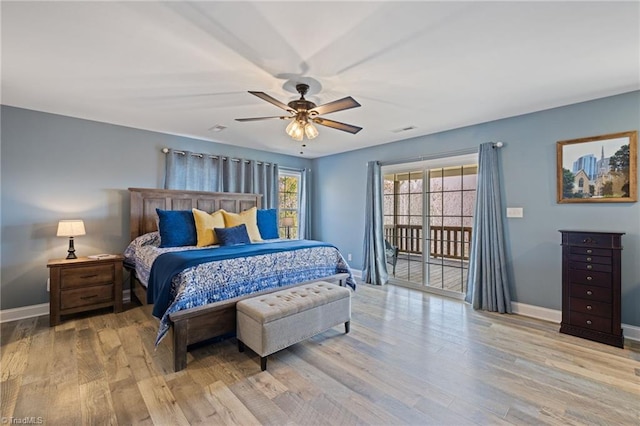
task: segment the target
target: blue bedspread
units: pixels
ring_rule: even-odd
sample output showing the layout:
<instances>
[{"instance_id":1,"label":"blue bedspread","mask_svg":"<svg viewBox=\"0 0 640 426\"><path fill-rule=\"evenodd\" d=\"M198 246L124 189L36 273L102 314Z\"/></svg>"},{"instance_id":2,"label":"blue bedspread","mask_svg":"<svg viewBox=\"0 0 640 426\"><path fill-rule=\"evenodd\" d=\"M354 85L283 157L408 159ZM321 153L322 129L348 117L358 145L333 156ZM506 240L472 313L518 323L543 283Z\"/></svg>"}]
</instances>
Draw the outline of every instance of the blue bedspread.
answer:
<instances>
[{"instance_id":1,"label":"blue bedspread","mask_svg":"<svg viewBox=\"0 0 640 426\"><path fill-rule=\"evenodd\" d=\"M348 266L339 252L333 245L319 241L305 240L281 240L279 241L166 253L158 255L151 268L147 291L148 303L154 303L153 315L161 319L157 344L168 330L170 313L263 290L320 278L339 273L350 273L346 283L355 289L355 283Z\"/></svg>"}]
</instances>

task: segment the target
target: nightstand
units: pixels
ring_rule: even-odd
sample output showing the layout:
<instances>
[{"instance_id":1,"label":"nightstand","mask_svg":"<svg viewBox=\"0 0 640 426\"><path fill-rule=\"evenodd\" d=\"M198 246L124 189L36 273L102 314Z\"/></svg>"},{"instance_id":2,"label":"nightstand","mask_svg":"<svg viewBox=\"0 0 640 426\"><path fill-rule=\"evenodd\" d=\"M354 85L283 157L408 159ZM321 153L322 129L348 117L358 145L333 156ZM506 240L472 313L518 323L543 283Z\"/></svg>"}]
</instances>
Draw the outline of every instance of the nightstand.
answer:
<instances>
[{"instance_id":1,"label":"nightstand","mask_svg":"<svg viewBox=\"0 0 640 426\"><path fill-rule=\"evenodd\" d=\"M113 306L114 312L121 312L123 304L122 295L123 256L115 254L112 258L96 260L85 257L80 257L76 259L54 259L49 261L47 266L50 270L50 326L58 325L61 321L60 316Z\"/></svg>"}]
</instances>

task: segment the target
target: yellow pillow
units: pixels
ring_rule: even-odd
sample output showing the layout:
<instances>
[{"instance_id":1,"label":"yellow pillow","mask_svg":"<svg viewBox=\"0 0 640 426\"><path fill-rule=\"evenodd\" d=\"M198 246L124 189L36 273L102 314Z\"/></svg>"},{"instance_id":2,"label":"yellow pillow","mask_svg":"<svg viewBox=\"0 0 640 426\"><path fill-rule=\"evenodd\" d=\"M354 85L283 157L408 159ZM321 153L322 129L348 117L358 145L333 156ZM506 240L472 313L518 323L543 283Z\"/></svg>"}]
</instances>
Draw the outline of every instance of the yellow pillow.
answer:
<instances>
[{"instance_id":1,"label":"yellow pillow","mask_svg":"<svg viewBox=\"0 0 640 426\"><path fill-rule=\"evenodd\" d=\"M246 224L247 232L252 242L263 241L257 225L257 208L253 207L238 214L236 213L231 213L224 210L221 210L224 217L225 224L227 228L244 224Z\"/></svg>"},{"instance_id":2,"label":"yellow pillow","mask_svg":"<svg viewBox=\"0 0 640 426\"><path fill-rule=\"evenodd\" d=\"M196 227L197 241L197 247L203 247L219 243L216 235L213 228L225 228L225 221L221 209L213 213L209 214L203 211L193 208L192 210Z\"/></svg>"}]
</instances>

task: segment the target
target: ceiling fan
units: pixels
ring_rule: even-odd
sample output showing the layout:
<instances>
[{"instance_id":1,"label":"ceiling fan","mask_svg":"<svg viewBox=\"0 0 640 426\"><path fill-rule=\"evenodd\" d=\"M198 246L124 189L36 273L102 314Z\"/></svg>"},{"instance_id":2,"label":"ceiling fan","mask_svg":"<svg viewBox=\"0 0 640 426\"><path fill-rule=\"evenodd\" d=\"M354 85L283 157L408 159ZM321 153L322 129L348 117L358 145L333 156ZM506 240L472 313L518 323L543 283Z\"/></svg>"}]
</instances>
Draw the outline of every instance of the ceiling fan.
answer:
<instances>
[{"instance_id":1,"label":"ceiling fan","mask_svg":"<svg viewBox=\"0 0 640 426\"><path fill-rule=\"evenodd\" d=\"M360 127L319 117L321 115L362 106L350 96L318 106L314 103L305 99L304 96L309 89L309 85L301 83L296 85L296 89L301 96L299 100L294 100L286 104L283 103L263 92L250 91L248 92L288 112L291 115L285 116L278 116L247 118L236 119L236 121L244 122L271 119L293 120L286 128L287 134L297 141L302 141L305 134L308 139L314 139L318 134L318 130L311 124L313 123L355 134L363 129Z\"/></svg>"}]
</instances>

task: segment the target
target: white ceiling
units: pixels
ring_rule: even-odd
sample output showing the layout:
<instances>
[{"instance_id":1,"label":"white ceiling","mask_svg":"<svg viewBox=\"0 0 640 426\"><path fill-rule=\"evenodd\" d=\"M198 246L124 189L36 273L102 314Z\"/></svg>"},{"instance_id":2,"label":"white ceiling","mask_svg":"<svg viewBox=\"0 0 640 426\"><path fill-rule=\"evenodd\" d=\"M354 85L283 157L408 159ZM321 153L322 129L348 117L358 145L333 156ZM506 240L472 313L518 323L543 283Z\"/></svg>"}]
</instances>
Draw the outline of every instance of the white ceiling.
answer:
<instances>
[{"instance_id":1,"label":"white ceiling","mask_svg":"<svg viewBox=\"0 0 640 426\"><path fill-rule=\"evenodd\" d=\"M282 115L282 110L246 92L263 91L285 103L297 97L293 85L299 81L311 83L310 100L320 104L350 95L362 104L360 108L328 114L324 117L365 128L356 135L318 126L321 135L307 144L303 157L313 158L640 89L640 2L304 2L10 2L2 0L2 104L299 156L301 146L285 134L286 121L276 120L240 123L233 118ZM228 127L219 133L208 130L217 124ZM394 132L413 125L414 130Z\"/></svg>"}]
</instances>

